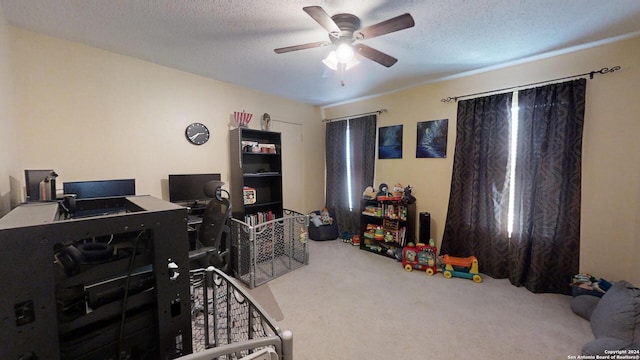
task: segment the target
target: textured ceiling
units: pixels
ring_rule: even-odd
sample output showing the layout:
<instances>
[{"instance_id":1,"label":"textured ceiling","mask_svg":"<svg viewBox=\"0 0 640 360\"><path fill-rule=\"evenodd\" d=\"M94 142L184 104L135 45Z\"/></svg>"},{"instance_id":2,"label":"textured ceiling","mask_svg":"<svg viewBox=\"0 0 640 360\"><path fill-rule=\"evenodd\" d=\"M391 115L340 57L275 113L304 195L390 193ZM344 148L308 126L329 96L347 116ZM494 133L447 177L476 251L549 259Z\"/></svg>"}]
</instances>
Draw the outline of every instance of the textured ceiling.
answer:
<instances>
[{"instance_id":1,"label":"textured ceiling","mask_svg":"<svg viewBox=\"0 0 640 360\"><path fill-rule=\"evenodd\" d=\"M315 105L328 105L401 89L453 76L574 50L622 38L640 35L640 0L397 0L393 1L373 0L124 0L0 0L0 8L10 24L212 78ZM399 59L390 69L366 59L343 75L344 87L338 74L326 68L321 61L330 52L332 45L275 55L274 48L328 40L327 32L301 9L311 5L321 6L328 14L349 13L359 16L363 28L409 12L415 20L415 27L361 41L367 45Z\"/></svg>"}]
</instances>

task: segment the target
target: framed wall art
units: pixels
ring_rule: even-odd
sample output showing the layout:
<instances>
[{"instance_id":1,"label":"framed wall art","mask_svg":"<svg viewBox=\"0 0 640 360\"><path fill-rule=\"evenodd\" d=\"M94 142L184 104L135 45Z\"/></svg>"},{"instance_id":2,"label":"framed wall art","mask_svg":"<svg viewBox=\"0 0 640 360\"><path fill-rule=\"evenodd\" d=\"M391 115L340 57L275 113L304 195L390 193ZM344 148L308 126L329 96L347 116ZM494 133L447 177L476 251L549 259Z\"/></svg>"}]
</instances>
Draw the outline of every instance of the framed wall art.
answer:
<instances>
[{"instance_id":1,"label":"framed wall art","mask_svg":"<svg viewBox=\"0 0 640 360\"><path fill-rule=\"evenodd\" d=\"M403 155L402 153L403 135L403 125L394 125L396 126L380 127L379 130L378 157L380 159L401 159Z\"/></svg>"},{"instance_id":2,"label":"framed wall art","mask_svg":"<svg viewBox=\"0 0 640 360\"><path fill-rule=\"evenodd\" d=\"M443 119L441 120L437 120L418 122L417 127L416 158L446 158L447 139L448 129L448 119Z\"/></svg>"}]
</instances>

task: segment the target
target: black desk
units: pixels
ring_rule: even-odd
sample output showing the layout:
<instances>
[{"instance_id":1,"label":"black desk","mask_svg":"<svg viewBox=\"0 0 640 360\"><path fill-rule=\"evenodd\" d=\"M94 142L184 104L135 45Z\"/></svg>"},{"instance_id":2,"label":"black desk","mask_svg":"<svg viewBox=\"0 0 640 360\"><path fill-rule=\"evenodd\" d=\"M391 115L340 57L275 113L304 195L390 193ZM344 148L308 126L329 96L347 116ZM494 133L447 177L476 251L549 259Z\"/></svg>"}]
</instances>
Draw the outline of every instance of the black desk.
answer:
<instances>
[{"instance_id":1,"label":"black desk","mask_svg":"<svg viewBox=\"0 0 640 360\"><path fill-rule=\"evenodd\" d=\"M197 247L198 232L203 219L203 214L202 213L198 214L188 214L187 223L187 230L190 250L195 250Z\"/></svg>"},{"instance_id":2,"label":"black desk","mask_svg":"<svg viewBox=\"0 0 640 360\"><path fill-rule=\"evenodd\" d=\"M128 213L69 219L61 216L61 209L56 202L26 204L17 207L0 219L0 281L6 294L0 300L0 312L3 316L0 334L0 344L11 344L0 347L0 359L34 358L56 359L74 357L81 352L85 358L115 358L133 351L155 355L149 357L167 359L175 357L179 350L182 354L192 353L191 312L189 298L184 296L189 293L189 262L184 225L185 210L171 203L149 196L130 196L117 200L127 209ZM68 309L59 305L81 289L105 284L104 279L114 279L135 269L149 266L154 270L155 290L128 295L128 301L118 300L88 311L89 304L82 291ZM81 262L77 273L66 273L63 264L56 265L64 248L72 242L78 244L92 238L108 240L115 247L123 249L136 245L135 251L125 252L123 257L115 257L99 262ZM104 198L96 200L78 199L78 209L99 208L110 208L113 200ZM167 275L168 258L178 266L179 277L172 279ZM124 347L113 346L113 338L106 334L118 334L119 328ZM120 328L119 323L125 303L127 316L122 318L126 326Z\"/></svg>"}]
</instances>

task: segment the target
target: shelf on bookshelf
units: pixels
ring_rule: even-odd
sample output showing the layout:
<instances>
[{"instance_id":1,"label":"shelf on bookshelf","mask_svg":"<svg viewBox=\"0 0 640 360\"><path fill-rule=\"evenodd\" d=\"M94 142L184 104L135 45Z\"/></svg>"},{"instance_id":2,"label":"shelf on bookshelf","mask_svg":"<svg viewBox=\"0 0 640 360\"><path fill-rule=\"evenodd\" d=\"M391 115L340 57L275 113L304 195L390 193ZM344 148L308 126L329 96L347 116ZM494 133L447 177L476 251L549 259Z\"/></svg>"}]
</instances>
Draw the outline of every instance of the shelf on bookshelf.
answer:
<instances>
[{"instance_id":1,"label":"shelf on bookshelf","mask_svg":"<svg viewBox=\"0 0 640 360\"><path fill-rule=\"evenodd\" d=\"M243 176L248 177L266 177L281 176L281 173L277 172L264 172L260 173L244 173Z\"/></svg>"}]
</instances>

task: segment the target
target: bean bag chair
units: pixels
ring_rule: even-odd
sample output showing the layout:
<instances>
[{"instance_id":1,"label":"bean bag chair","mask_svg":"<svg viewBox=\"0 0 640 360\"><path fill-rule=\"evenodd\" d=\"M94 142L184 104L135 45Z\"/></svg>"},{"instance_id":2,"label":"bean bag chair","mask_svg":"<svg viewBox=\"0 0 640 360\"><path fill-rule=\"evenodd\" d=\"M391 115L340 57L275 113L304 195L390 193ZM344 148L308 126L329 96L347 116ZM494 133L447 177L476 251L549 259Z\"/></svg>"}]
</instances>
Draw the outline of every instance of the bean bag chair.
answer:
<instances>
[{"instance_id":1,"label":"bean bag chair","mask_svg":"<svg viewBox=\"0 0 640 360\"><path fill-rule=\"evenodd\" d=\"M580 295L573 298L571 305L572 310L578 315L589 320L595 339L582 347L582 355L601 355L614 354L616 350L628 354L637 354L637 352L627 352L640 350L640 290L625 280L615 283L601 298L590 295Z\"/></svg>"},{"instance_id":2,"label":"bean bag chair","mask_svg":"<svg viewBox=\"0 0 640 360\"><path fill-rule=\"evenodd\" d=\"M309 239L318 241L333 240L337 239L339 236L339 232L336 220L329 223L323 222L320 216L322 211L318 210L310 213L310 220L308 230Z\"/></svg>"}]
</instances>

